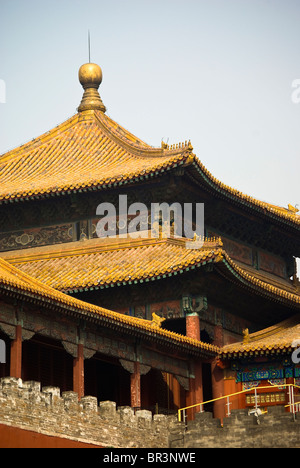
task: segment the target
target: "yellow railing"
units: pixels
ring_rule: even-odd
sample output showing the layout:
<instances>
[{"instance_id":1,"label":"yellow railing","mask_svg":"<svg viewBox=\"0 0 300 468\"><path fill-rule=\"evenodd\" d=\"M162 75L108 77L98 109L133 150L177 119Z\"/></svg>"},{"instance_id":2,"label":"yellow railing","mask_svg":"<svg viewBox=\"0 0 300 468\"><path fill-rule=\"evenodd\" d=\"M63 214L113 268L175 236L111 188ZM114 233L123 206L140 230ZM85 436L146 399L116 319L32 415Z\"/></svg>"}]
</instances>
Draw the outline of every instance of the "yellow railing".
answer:
<instances>
[{"instance_id":1,"label":"yellow railing","mask_svg":"<svg viewBox=\"0 0 300 468\"><path fill-rule=\"evenodd\" d=\"M226 405L228 408L227 416L230 416L230 398L239 395L247 393L253 394L254 390L255 402L255 408L258 408L257 398L259 394L258 394L257 390L269 389L280 388L289 388L289 395L290 403L284 407L290 407L291 412L295 413L295 405L296 407L296 411L300 410L299 409L299 402L294 402L294 389L300 389L300 386L293 384L286 384L274 385L272 384L268 386L255 387L230 394L213 399L182 408L178 409L178 421L182 423L182 412L184 416L184 423L186 418L186 410L198 407L200 406L200 412L203 411L202 407L207 404L222 400L227 399Z\"/></svg>"}]
</instances>

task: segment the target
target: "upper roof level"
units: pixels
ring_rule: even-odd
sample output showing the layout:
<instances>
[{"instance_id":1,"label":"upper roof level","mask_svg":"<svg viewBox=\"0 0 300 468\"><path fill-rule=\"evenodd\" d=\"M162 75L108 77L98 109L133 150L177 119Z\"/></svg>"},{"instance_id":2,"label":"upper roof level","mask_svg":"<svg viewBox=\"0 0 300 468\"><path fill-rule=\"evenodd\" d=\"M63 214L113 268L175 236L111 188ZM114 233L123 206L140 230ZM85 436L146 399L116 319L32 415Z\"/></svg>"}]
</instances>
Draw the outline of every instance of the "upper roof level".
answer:
<instances>
[{"instance_id":1,"label":"upper roof level","mask_svg":"<svg viewBox=\"0 0 300 468\"><path fill-rule=\"evenodd\" d=\"M0 204L21 201L48 198L52 196L61 196L84 191L94 191L131 184L132 185L161 176L181 166L186 168L185 176L191 182L225 201L226 205L233 205L248 216L256 216L263 220L274 223L283 231L288 227L294 238L298 236L300 228L300 217L297 213L298 210L290 205L286 208L281 207L258 200L239 191L221 182L213 177L193 152L192 145L188 142L170 146L164 143L159 147L155 148L145 143L107 116L105 108L98 91L102 78L102 71L98 65L89 63L82 66L79 71L79 79L84 89L83 97L76 114L50 131L19 147L0 156Z\"/></svg>"},{"instance_id":2,"label":"upper roof level","mask_svg":"<svg viewBox=\"0 0 300 468\"><path fill-rule=\"evenodd\" d=\"M1 176L0 195L0 202L46 197L53 194L59 194L70 193L88 189L94 190L115 184L119 185L165 171L169 168L186 163L193 159L191 145L186 142L171 148L164 145L159 148L154 148L144 142L119 125L105 114L106 109L98 92L98 88L102 80L102 70L97 64L88 63L80 67L79 74L79 79L84 89L84 94L77 113L66 121L37 138L5 154L0 157L0 172Z\"/></svg>"},{"instance_id":3,"label":"upper roof level","mask_svg":"<svg viewBox=\"0 0 300 468\"><path fill-rule=\"evenodd\" d=\"M118 125L103 113L97 110L87 110L77 114L59 126L27 144L4 155L0 159L0 171L1 175L0 196L1 201L18 201L22 199L45 197L55 194L60 194L76 192L83 190L95 190L116 184L121 185L129 181L134 181L140 177L144 179L151 175L187 162L192 154L189 145L173 150L156 149L149 146Z\"/></svg>"}]
</instances>

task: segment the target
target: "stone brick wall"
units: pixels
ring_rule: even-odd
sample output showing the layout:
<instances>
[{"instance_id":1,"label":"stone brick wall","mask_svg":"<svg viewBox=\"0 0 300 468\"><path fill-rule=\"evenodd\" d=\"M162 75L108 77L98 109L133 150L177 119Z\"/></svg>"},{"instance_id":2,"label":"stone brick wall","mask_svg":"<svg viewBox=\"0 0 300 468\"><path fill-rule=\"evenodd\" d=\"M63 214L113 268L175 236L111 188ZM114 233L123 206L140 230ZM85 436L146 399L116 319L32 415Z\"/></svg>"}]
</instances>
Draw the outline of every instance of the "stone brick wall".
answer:
<instances>
[{"instance_id":1,"label":"stone brick wall","mask_svg":"<svg viewBox=\"0 0 300 468\"><path fill-rule=\"evenodd\" d=\"M178 422L176 416L154 415L148 410L135 411L127 406L116 408L115 402L103 401L98 406L96 397L85 396L78 403L78 395L71 391L60 393L60 389L53 387L41 387L40 383L31 381L27 382L10 377L0 379L0 424L2 432L7 426L7 436L10 431L14 437L13 429L27 431L27 442L31 433L38 433L42 444L46 437L51 437L63 440L65 446L72 446L76 443L109 448L193 448L300 448L300 413L295 419L281 407L269 407L268 413L260 416L258 420L254 415L249 416L247 410L232 410L231 418L225 418L222 426L219 419L213 419L211 412L197 413L194 421L189 421L186 431L183 423Z\"/></svg>"},{"instance_id":2,"label":"stone brick wall","mask_svg":"<svg viewBox=\"0 0 300 468\"><path fill-rule=\"evenodd\" d=\"M78 395L71 391L60 393L60 389L53 387L40 387L40 383L31 381L27 382L10 377L0 379L0 424L31 431L50 436L63 438L67 440L88 443L102 447L125 448L168 448L170 437L178 442L180 432L183 428L177 421L175 416L156 415L152 416L151 412L146 410L134 411L129 407L122 407L116 408L116 403L109 401L100 402L99 406L95 397L85 396L78 403Z\"/></svg>"},{"instance_id":3,"label":"stone brick wall","mask_svg":"<svg viewBox=\"0 0 300 468\"><path fill-rule=\"evenodd\" d=\"M224 418L222 427L219 419L214 419L210 412L197 413L194 421L189 422L184 437L184 448L300 448L300 412L294 421L292 413L287 413L283 407L280 406L268 407L268 413L257 417L253 415L248 416L248 410L232 410L230 418Z\"/></svg>"}]
</instances>

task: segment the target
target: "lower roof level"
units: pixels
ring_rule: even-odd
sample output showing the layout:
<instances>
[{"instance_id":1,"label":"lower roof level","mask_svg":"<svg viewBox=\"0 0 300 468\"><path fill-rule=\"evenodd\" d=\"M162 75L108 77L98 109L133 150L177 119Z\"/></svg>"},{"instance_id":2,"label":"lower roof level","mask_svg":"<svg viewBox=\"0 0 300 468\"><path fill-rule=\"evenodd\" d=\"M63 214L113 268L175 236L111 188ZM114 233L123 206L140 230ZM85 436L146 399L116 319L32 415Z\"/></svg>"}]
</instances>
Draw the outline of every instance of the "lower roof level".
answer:
<instances>
[{"instance_id":1,"label":"lower roof level","mask_svg":"<svg viewBox=\"0 0 300 468\"><path fill-rule=\"evenodd\" d=\"M81 241L0 253L0 257L32 277L37 278L45 284L57 290L70 293L75 292L101 289L116 285L128 285L146 282L155 279L161 279L197 269L208 264L214 265L221 272L241 286L252 290L257 295L261 295L288 305L294 308L300 308L300 284L245 265L232 259L224 247L221 238L205 238L202 243L198 240L190 242L184 238L166 237L152 238L147 230L142 238L97 238Z\"/></svg>"}]
</instances>

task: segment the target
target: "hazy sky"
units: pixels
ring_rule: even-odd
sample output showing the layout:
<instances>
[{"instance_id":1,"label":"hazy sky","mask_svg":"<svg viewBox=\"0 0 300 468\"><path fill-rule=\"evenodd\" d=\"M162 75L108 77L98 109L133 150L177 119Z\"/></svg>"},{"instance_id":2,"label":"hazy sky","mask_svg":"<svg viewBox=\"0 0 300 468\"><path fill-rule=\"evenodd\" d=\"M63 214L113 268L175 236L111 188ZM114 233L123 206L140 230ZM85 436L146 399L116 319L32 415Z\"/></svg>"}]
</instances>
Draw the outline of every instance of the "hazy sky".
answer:
<instances>
[{"instance_id":1,"label":"hazy sky","mask_svg":"<svg viewBox=\"0 0 300 468\"><path fill-rule=\"evenodd\" d=\"M91 60L102 66L103 76L100 94L107 109L107 114L137 136L153 146L160 146L162 138L170 144L190 139L195 153L213 175L226 184L264 201L285 206L289 203L300 206L299 174L300 138L300 103L292 102L293 81L300 78L300 0L50 0L0 0L0 81L6 85L5 103L0 102L0 154L46 132L75 113L83 92L78 80L78 68L88 60L87 36L90 29L91 39Z\"/></svg>"}]
</instances>

